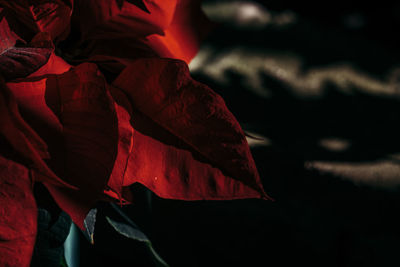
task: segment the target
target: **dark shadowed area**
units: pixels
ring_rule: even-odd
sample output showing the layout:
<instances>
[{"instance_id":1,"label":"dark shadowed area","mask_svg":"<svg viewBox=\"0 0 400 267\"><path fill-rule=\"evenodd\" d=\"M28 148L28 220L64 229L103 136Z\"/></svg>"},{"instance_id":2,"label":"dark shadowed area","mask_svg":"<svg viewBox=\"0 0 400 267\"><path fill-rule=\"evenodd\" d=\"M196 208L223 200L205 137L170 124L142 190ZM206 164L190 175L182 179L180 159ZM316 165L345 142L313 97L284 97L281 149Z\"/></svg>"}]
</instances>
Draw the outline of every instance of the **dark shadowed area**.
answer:
<instances>
[{"instance_id":1,"label":"dark shadowed area","mask_svg":"<svg viewBox=\"0 0 400 267\"><path fill-rule=\"evenodd\" d=\"M249 135L248 139L266 191L276 201L250 200L191 202L164 200L152 195L141 187L133 188L138 195L137 204L124 209L147 235L162 258L172 266L321 266L400 266L398 254L400 247L400 221L397 215L400 202L400 131L398 125L400 117L400 41L398 37L400 5L382 1L372 3L340 1L311 1L311 6L298 1L220 1L204 1L203 8L212 19L220 24L203 45L198 55L190 65L193 77L209 86L222 95L231 110ZM82 242L82 266L147 266L152 264L141 245L120 237L109 237L100 235L93 248L86 242ZM99 222L99 229L110 227Z\"/></svg>"}]
</instances>

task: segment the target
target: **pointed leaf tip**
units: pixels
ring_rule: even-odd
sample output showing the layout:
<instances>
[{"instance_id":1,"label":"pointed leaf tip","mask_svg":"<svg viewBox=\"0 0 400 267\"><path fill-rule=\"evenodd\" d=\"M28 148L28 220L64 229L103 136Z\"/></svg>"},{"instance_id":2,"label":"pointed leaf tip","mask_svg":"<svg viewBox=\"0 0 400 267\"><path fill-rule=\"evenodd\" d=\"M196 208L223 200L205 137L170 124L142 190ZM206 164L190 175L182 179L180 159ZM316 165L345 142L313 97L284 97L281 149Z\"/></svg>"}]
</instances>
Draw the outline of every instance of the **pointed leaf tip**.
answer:
<instances>
[{"instance_id":1,"label":"pointed leaf tip","mask_svg":"<svg viewBox=\"0 0 400 267\"><path fill-rule=\"evenodd\" d=\"M83 232L88 241L92 244L94 244L94 236L95 226L96 220L97 210L98 209L94 208L92 209L91 209L84 220L84 226L86 231L84 232Z\"/></svg>"}]
</instances>

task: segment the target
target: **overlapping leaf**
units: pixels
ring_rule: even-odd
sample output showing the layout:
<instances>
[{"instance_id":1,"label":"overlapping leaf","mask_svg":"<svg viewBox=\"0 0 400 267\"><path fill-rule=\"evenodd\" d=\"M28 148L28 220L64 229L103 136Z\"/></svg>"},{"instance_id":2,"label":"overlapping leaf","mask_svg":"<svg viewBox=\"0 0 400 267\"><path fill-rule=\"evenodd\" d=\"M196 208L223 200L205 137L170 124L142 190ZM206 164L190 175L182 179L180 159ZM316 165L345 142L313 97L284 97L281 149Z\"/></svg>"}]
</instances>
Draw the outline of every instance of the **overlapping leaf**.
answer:
<instances>
[{"instance_id":1,"label":"overlapping leaf","mask_svg":"<svg viewBox=\"0 0 400 267\"><path fill-rule=\"evenodd\" d=\"M118 127L112 99L107 93L105 80L94 64L83 64L61 75L49 75L42 77L20 80L10 85L16 96L19 105L24 112L24 118L39 134L49 147L51 158L49 163L54 171L64 182L76 186L79 190L75 190L52 185L46 180L46 185L59 205L63 209L81 226L87 212L96 201L103 197L103 192L113 169L118 147Z\"/></svg>"},{"instance_id":2,"label":"overlapping leaf","mask_svg":"<svg viewBox=\"0 0 400 267\"><path fill-rule=\"evenodd\" d=\"M14 1L0 0L0 6L2 6L9 11L13 13L13 17L19 20L25 27L25 28L34 33L43 32L49 33L52 39L59 38L64 38L68 32L70 24L70 19L72 12L73 0L57 0L53 1L43 0L22 0Z\"/></svg>"},{"instance_id":3,"label":"overlapping leaf","mask_svg":"<svg viewBox=\"0 0 400 267\"><path fill-rule=\"evenodd\" d=\"M239 125L220 97L207 87L191 79L186 64L182 61L143 57L153 56L178 58L188 62L197 50L199 41L209 25L200 10L199 1L179 0L174 1L96 0L28 0L12 1L0 0L0 133L20 159L27 163L32 174L30 178L44 183L60 207L83 229L84 217L97 200L110 196L115 198L131 200L129 186L137 182L142 183L161 197L188 200L213 199L266 198L253 160L244 135ZM73 68L53 53L53 41L64 38L68 32L71 13L75 4L74 18L83 41L91 44L83 58L101 62L112 61L109 67L116 76L121 72L112 86L108 85L96 65L85 63ZM126 229L121 234L131 235L136 229L110 222L116 230ZM27 34L16 33L17 23L22 25ZM13 178L6 167L0 174ZM36 207L30 205L27 215L31 216ZM31 192L24 186L27 199L32 198ZM29 242L24 248L31 249L30 238L22 242ZM28 170L24 170L24 178Z\"/></svg>"},{"instance_id":4,"label":"overlapping leaf","mask_svg":"<svg viewBox=\"0 0 400 267\"><path fill-rule=\"evenodd\" d=\"M85 58L91 62L95 62L113 73L118 73L122 69L115 61L126 66L133 59L144 57L163 57L180 59L189 63L199 49L199 45L213 26L204 14L200 6L200 1L177 0L173 1L143 1L141 6L138 1L114 0L107 0L100 4L96 1L78 1L77 11L74 16L76 23L82 33L84 42L79 53L81 57ZM149 14L139 8L145 6L149 9Z\"/></svg>"},{"instance_id":5,"label":"overlapping leaf","mask_svg":"<svg viewBox=\"0 0 400 267\"><path fill-rule=\"evenodd\" d=\"M30 94L35 96L41 92L32 82L18 84L12 83L5 84L3 79L0 84L1 101L0 108L2 111L0 117L0 132L18 153L22 157L30 161L32 168L35 172L36 179L41 180L46 180L51 183L71 187L66 183L58 178L44 160L49 158L47 142L43 140L28 122L21 116L19 104L15 96L24 97ZM45 34L39 33L30 43L31 47L11 48L0 55L0 61L2 64L0 68L0 77L10 80L27 76L32 75L34 71L39 70L49 59L53 49L51 44ZM30 102L35 104L34 113L44 113L44 108L35 108L42 102L36 97ZM47 124L52 120L48 118ZM38 49L37 46L43 46Z\"/></svg>"},{"instance_id":6,"label":"overlapping leaf","mask_svg":"<svg viewBox=\"0 0 400 267\"><path fill-rule=\"evenodd\" d=\"M10 24L6 18L6 14L7 12L3 9L5 8L0 7L0 53L2 53L7 49L14 46L18 39L20 41L20 37L10 28Z\"/></svg>"},{"instance_id":7,"label":"overlapping leaf","mask_svg":"<svg viewBox=\"0 0 400 267\"><path fill-rule=\"evenodd\" d=\"M93 0L79 0L74 3L77 5L74 20L80 27L83 39L86 41L90 39L107 39L141 37L151 34L163 34L164 29L168 27L171 22L173 14L175 9L176 1L133 1L105 0L101 1Z\"/></svg>"},{"instance_id":8,"label":"overlapping leaf","mask_svg":"<svg viewBox=\"0 0 400 267\"><path fill-rule=\"evenodd\" d=\"M42 180L54 184L65 186L71 188L71 186L62 180L58 178L56 174L49 168L44 159L49 158L47 147L47 145L44 141L21 116L17 104L17 102L12 93L12 89L10 90L3 82L0 86L0 115L0 133L18 154L21 157L28 161L32 167L32 173L37 180Z\"/></svg>"},{"instance_id":9,"label":"overlapping leaf","mask_svg":"<svg viewBox=\"0 0 400 267\"><path fill-rule=\"evenodd\" d=\"M49 33L53 39L59 37L64 38L69 29L70 22L70 18L72 13L72 4L69 0L65 1L61 0L50 1L46 0L34 0L30 2L29 9L36 24L39 30L40 31Z\"/></svg>"},{"instance_id":10,"label":"overlapping leaf","mask_svg":"<svg viewBox=\"0 0 400 267\"><path fill-rule=\"evenodd\" d=\"M47 62L52 52L52 49L45 48L23 47L13 47L3 52L0 56L0 74L8 81L28 76L29 75L36 71Z\"/></svg>"},{"instance_id":11,"label":"overlapping leaf","mask_svg":"<svg viewBox=\"0 0 400 267\"><path fill-rule=\"evenodd\" d=\"M3 44L5 48L0 54L0 75L7 81L13 80L19 78L24 78L30 75L46 64L48 63L50 57L54 50L54 46L50 35L46 32L41 32L35 35L33 39L27 44L16 46L16 41L21 39L9 28L6 19L0 23L0 38L6 40Z\"/></svg>"},{"instance_id":12,"label":"overlapping leaf","mask_svg":"<svg viewBox=\"0 0 400 267\"><path fill-rule=\"evenodd\" d=\"M172 21L168 28L165 30L163 35L154 34L147 37L148 44L160 57L173 58L184 60L187 64L193 58L199 49L200 43L214 26L214 24L208 20L201 8L201 0L178 0Z\"/></svg>"},{"instance_id":13,"label":"overlapping leaf","mask_svg":"<svg viewBox=\"0 0 400 267\"><path fill-rule=\"evenodd\" d=\"M112 85L126 93L133 104L132 117L132 124L135 131L133 137L133 151L129 159L124 182L125 186L137 182L143 183L157 194L163 197L191 200L202 199L226 199L254 197L259 198L267 198L262 188L257 171L244 135L238 123L226 107L223 100L209 88L191 79L186 64L182 61L158 59L140 59L125 69Z\"/></svg>"}]
</instances>

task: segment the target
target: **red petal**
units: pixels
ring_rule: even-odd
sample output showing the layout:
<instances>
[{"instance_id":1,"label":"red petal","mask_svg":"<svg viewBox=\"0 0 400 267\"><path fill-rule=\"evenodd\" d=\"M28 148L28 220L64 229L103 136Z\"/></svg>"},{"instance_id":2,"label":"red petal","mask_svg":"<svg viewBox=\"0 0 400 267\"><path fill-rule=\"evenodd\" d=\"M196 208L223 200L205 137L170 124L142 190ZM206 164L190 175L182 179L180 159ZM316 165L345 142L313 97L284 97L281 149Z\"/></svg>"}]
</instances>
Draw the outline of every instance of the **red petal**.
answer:
<instances>
[{"instance_id":1,"label":"red petal","mask_svg":"<svg viewBox=\"0 0 400 267\"><path fill-rule=\"evenodd\" d=\"M50 34L52 39L65 37L65 36L68 31L70 23L70 19L72 12L72 0L57 0L53 1L41 0L22 0L16 1L0 0L0 4L12 12L15 18L24 25L25 31L29 31L32 33L46 32Z\"/></svg>"},{"instance_id":2,"label":"red petal","mask_svg":"<svg viewBox=\"0 0 400 267\"><path fill-rule=\"evenodd\" d=\"M112 172L117 155L118 143L118 123L112 98L108 93L105 80L94 64L82 64L61 75L48 77L44 94L48 105L52 108L54 113L58 116L62 126L62 142L57 143L51 142L50 137L44 137L45 141L49 140L49 150L58 155L52 159L52 163L59 167L60 176L64 181L77 187L79 191L54 186L46 184L59 206L69 214L76 224L82 227L86 214L96 201L104 197L103 193ZM44 121L49 120L42 117Z\"/></svg>"},{"instance_id":3,"label":"red petal","mask_svg":"<svg viewBox=\"0 0 400 267\"><path fill-rule=\"evenodd\" d=\"M198 50L200 42L210 30L212 26L201 9L199 0L151 1L144 1L149 10L150 14L142 10L128 1L124 1L121 9L117 0L107 0L100 4L96 0L91 1L80 1L75 18L81 27L85 41L91 40L90 45L83 47L82 56L89 58L91 62L96 62L116 73L120 70L120 66L110 65L110 60L115 60L123 64L135 58L156 56L180 59L189 62L194 56Z\"/></svg>"},{"instance_id":4,"label":"red petal","mask_svg":"<svg viewBox=\"0 0 400 267\"><path fill-rule=\"evenodd\" d=\"M21 31L25 30L30 33L27 35L35 34L39 32L38 26L37 25L30 10L28 0L9 1L7 0L0 0L0 5L5 9L6 15L12 19L12 23L11 23L13 27L18 26L16 24L23 24L19 26L26 29L17 29ZM23 35L22 31L20 34Z\"/></svg>"},{"instance_id":5,"label":"red petal","mask_svg":"<svg viewBox=\"0 0 400 267\"><path fill-rule=\"evenodd\" d=\"M144 11L138 6L128 1L122 1L121 7L121 1L115 0L81 0L76 2L76 12L74 15L76 22L79 24L84 40L93 39L113 39L119 37L130 38L143 36L156 33L163 34L163 30L168 27L171 22L177 0L169 1L151 1L143 0L149 12Z\"/></svg>"},{"instance_id":6,"label":"red petal","mask_svg":"<svg viewBox=\"0 0 400 267\"><path fill-rule=\"evenodd\" d=\"M137 113L132 114L135 131L133 150L127 170L132 172L126 178L125 185L139 181L144 183L157 193L164 196L188 199L220 199L254 197L267 198L262 188L261 182L243 132L234 117L227 109L222 98L206 86L191 79L186 64L182 61L158 59L139 59L124 70L114 83L116 87L124 91L132 102L134 107L148 119L144 119L142 124ZM145 130L146 125L151 125L151 120L166 130ZM181 188L187 190L193 184L193 189L188 194L180 192ZM178 138L173 139L168 132ZM185 146L179 145L182 140ZM174 186L180 189L174 190ZM160 187L155 186L160 183Z\"/></svg>"},{"instance_id":7,"label":"red petal","mask_svg":"<svg viewBox=\"0 0 400 267\"><path fill-rule=\"evenodd\" d=\"M48 34L42 33L38 33L32 40L29 46L23 47L10 47L4 51L0 55L0 74L6 81L13 80L19 78L24 78L29 75L36 71L48 62L49 58L52 53L54 49L52 42Z\"/></svg>"},{"instance_id":8,"label":"red petal","mask_svg":"<svg viewBox=\"0 0 400 267\"><path fill-rule=\"evenodd\" d=\"M72 1L55 0L51 1L43 0L32 0L31 3L30 10L35 21L40 31L49 33L53 39L61 36L61 40L65 37L69 30L70 23L70 19L72 14Z\"/></svg>"},{"instance_id":9,"label":"red petal","mask_svg":"<svg viewBox=\"0 0 400 267\"><path fill-rule=\"evenodd\" d=\"M13 80L17 78L25 77L37 70L46 63L51 54L51 50L46 48L32 48L28 47L20 48L15 48L15 47L7 50L0 55L0 74L7 80Z\"/></svg>"},{"instance_id":10,"label":"red petal","mask_svg":"<svg viewBox=\"0 0 400 267\"><path fill-rule=\"evenodd\" d=\"M0 123L0 127L2 135L8 139L12 146L15 144L14 149L15 149L28 158L30 158L32 154L28 148L34 149L40 158L48 158L47 146L44 142L28 124L24 121L19 112L17 104L13 95L3 82L1 83L0 96L0 108L1 112ZM25 149L22 147L26 147L27 151L25 153ZM26 139L26 145L24 145Z\"/></svg>"},{"instance_id":11,"label":"red petal","mask_svg":"<svg viewBox=\"0 0 400 267\"><path fill-rule=\"evenodd\" d=\"M159 196L165 198L187 200L223 200L232 199L255 198L263 197L261 188L255 189L245 184L245 181L239 181L224 172L217 166L185 144L183 142L139 112L133 112L132 116L134 120L133 124L135 129L133 137L133 150L130 156L125 175L124 186L128 186L136 182L143 184Z\"/></svg>"},{"instance_id":12,"label":"red petal","mask_svg":"<svg viewBox=\"0 0 400 267\"><path fill-rule=\"evenodd\" d=\"M22 267L29 266L34 246L37 226L37 209L32 190L32 182L29 176L29 170L24 166L4 158L0 155L0 266L20 266Z\"/></svg>"},{"instance_id":13,"label":"red petal","mask_svg":"<svg viewBox=\"0 0 400 267\"><path fill-rule=\"evenodd\" d=\"M0 41L1 39L0 46L0 53L3 53L3 51L15 45L16 41L20 39L21 39L15 32L10 29L10 27L9 23L6 18L4 13L5 13L4 9L0 7Z\"/></svg>"},{"instance_id":14,"label":"red petal","mask_svg":"<svg viewBox=\"0 0 400 267\"><path fill-rule=\"evenodd\" d=\"M188 64L198 51L200 43L205 37L209 31L213 28L213 24L207 18L201 8L201 0L179 0L177 4L173 19L171 24L165 31L163 35L159 35L155 34L148 37L149 45L160 57L174 58L183 60Z\"/></svg>"},{"instance_id":15,"label":"red petal","mask_svg":"<svg viewBox=\"0 0 400 267\"><path fill-rule=\"evenodd\" d=\"M44 172L36 173L35 178L43 180L59 206L69 214L75 222L82 226L83 220L87 212L97 200L104 198L104 190L112 172L118 147L118 126L113 101L106 89L106 82L94 64L82 64L61 75L48 75L24 79L8 84L14 94L23 113L24 118L46 143L51 156L49 164L58 177L39 176ZM61 178L63 183L75 185L79 190L75 190L52 185ZM55 68L49 71L57 72L66 65L62 61L54 60ZM31 76L39 75L47 69L44 67Z\"/></svg>"},{"instance_id":16,"label":"red petal","mask_svg":"<svg viewBox=\"0 0 400 267\"><path fill-rule=\"evenodd\" d=\"M45 143L31 126L37 123L51 124L53 129L60 128L58 121L53 118L49 108L45 105L44 90L45 79L34 82L32 81L27 82L22 80L16 83L8 83L7 87L2 81L0 85L1 95L0 100L1 104L0 131L5 138L20 155L32 163L33 173L36 180L47 181L54 184L70 187L67 183L58 178L56 174L51 170L42 159L49 158L47 147L47 139ZM0 61L10 62L9 51L13 51L18 55L23 51L23 56L14 61L16 68L10 68L11 72L6 69L1 73L9 79L29 74L34 75L47 70L49 65L57 70L64 68L66 64L56 60L54 55L50 57L51 52L53 49L52 43L46 34L39 33L30 44L33 48L12 48L8 50L0 56ZM31 109L30 115L39 114L45 119L28 124L20 114L19 103L22 108ZM34 48L38 46L42 46L46 48ZM30 49L34 53L27 52ZM30 64L22 64L30 61ZM19 104L15 99L16 95ZM48 63L41 67L46 62Z\"/></svg>"},{"instance_id":17,"label":"red petal","mask_svg":"<svg viewBox=\"0 0 400 267\"><path fill-rule=\"evenodd\" d=\"M79 187L79 191L63 188L49 184L50 179L46 180L46 185L60 207L67 212L78 225L83 229L83 220L89 210L97 200L104 198L103 192L108 186L121 197L124 192L124 187L136 182L142 183L163 197L191 200L204 199L266 198L243 133L233 116L226 108L221 98L205 86L195 82L190 77L184 62L155 59L145 59L136 61L122 73L114 84L125 91L128 97L116 88L112 89L112 98L108 91L105 81L94 64L83 64L63 74L28 79L24 82L33 85L38 83L36 89L26 86L13 88L20 106L24 109L25 119L48 145L52 157L51 164L63 181ZM130 100L134 105L139 111L130 109ZM36 82L29 81L33 79L40 79ZM23 81L14 84L23 85Z\"/></svg>"},{"instance_id":18,"label":"red petal","mask_svg":"<svg viewBox=\"0 0 400 267\"><path fill-rule=\"evenodd\" d=\"M11 90L11 91L2 83L0 86L0 132L20 156L30 161L34 172L35 178L39 178L46 179L50 182L60 185L70 187L67 183L59 179L43 160L45 158L49 157L46 143L41 138L22 117L19 112L19 108Z\"/></svg>"}]
</instances>

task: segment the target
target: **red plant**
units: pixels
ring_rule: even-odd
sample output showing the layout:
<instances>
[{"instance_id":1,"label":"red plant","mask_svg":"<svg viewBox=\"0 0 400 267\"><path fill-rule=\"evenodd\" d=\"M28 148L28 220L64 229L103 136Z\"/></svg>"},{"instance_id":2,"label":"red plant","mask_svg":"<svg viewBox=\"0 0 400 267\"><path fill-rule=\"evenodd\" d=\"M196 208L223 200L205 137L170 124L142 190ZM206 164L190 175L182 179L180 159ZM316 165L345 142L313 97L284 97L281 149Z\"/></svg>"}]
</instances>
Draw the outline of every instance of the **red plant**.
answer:
<instances>
[{"instance_id":1,"label":"red plant","mask_svg":"<svg viewBox=\"0 0 400 267\"><path fill-rule=\"evenodd\" d=\"M1 144L0 165L0 266L28 266L35 241L37 210L32 190L38 181L45 185L61 209L68 213L76 224L84 230L83 221L90 208L99 200L132 202L129 186L137 182L143 184L160 197L185 200L259 198L267 199L242 129L219 96L206 86L193 80L186 65L197 51L199 43L211 25L200 10L200 1L192 0L157 1L99 0L20 0L16 1L0 0L0 140ZM69 63L55 53L56 46Z\"/></svg>"}]
</instances>

